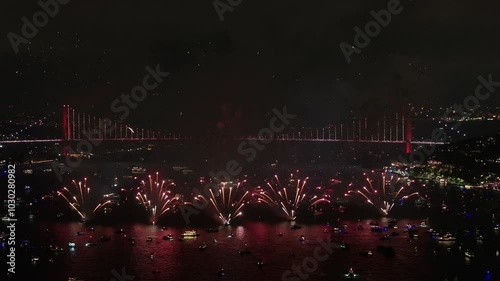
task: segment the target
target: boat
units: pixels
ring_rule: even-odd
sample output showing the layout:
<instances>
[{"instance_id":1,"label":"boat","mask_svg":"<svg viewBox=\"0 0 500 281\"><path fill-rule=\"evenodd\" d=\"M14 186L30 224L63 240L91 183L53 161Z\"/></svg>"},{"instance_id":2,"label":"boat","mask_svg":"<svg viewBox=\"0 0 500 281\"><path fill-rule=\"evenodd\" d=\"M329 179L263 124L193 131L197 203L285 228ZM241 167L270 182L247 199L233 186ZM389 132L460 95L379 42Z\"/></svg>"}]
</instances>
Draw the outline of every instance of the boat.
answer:
<instances>
[{"instance_id":1,"label":"boat","mask_svg":"<svg viewBox=\"0 0 500 281\"><path fill-rule=\"evenodd\" d=\"M56 246L52 246L48 249L52 252L64 252L64 249L60 247Z\"/></svg>"},{"instance_id":2,"label":"boat","mask_svg":"<svg viewBox=\"0 0 500 281\"><path fill-rule=\"evenodd\" d=\"M168 234L170 235L163 236L163 240L169 240L170 241L174 239L172 235L173 234Z\"/></svg>"},{"instance_id":3,"label":"boat","mask_svg":"<svg viewBox=\"0 0 500 281\"><path fill-rule=\"evenodd\" d=\"M69 242L68 245L70 248L73 248L77 245L73 242Z\"/></svg>"},{"instance_id":4,"label":"boat","mask_svg":"<svg viewBox=\"0 0 500 281\"><path fill-rule=\"evenodd\" d=\"M222 269L216 273L218 274L216 275L221 276L225 276L225 272L224 269Z\"/></svg>"},{"instance_id":5,"label":"boat","mask_svg":"<svg viewBox=\"0 0 500 281\"><path fill-rule=\"evenodd\" d=\"M294 225L290 227L292 228L290 229L295 230L303 228L299 225Z\"/></svg>"},{"instance_id":6,"label":"boat","mask_svg":"<svg viewBox=\"0 0 500 281\"><path fill-rule=\"evenodd\" d=\"M345 277L347 277L349 279L353 279L357 277L357 273L356 275L351 267L346 275L345 273Z\"/></svg>"},{"instance_id":7,"label":"boat","mask_svg":"<svg viewBox=\"0 0 500 281\"><path fill-rule=\"evenodd\" d=\"M152 242L153 240L153 238L151 237L147 237L146 242Z\"/></svg>"},{"instance_id":8,"label":"boat","mask_svg":"<svg viewBox=\"0 0 500 281\"><path fill-rule=\"evenodd\" d=\"M420 227L425 228L429 227L428 226L424 220L422 223L421 221Z\"/></svg>"},{"instance_id":9,"label":"boat","mask_svg":"<svg viewBox=\"0 0 500 281\"><path fill-rule=\"evenodd\" d=\"M475 257L474 253L468 250L465 252L465 257L470 259L475 258Z\"/></svg>"},{"instance_id":10,"label":"boat","mask_svg":"<svg viewBox=\"0 0 500 281\"><path fill-rule=\"evenodd\" d=\"M455 241L456 239L452 234L448 233L446 233L446 234L438 238L438 241Z\"/></svg>"},{"instance_id":11,"label":"boat","mask_svg":"<svg viewBox=\"0 0 500 281\"><path fill-rule=\"evenodd\" d=\"M340 246L341 249L343 249L347 250L351 247L346 243L344 241Z\"/></svg>"},{"instance_id":12,"label":"boat","mask_svg":"<svg viewBox=\"0 0 500 281\"><path fill-rule=\"evenodd\" d=\"M186 231L180 236L185 237L196 237L200 235L197 231L193 230L189 231Z\"/></svg>"},{"instance_id":13,"label":"boat","mask_svg":"<svg viewBox=\"0 0 500 281\"><path fill-rule=\"evenodd\" d=\"M146 173L146 169L143 167L135 166L131 168L132 175L133 174L142 174Z\"/></svg>"},{"instance_id":14,"label":"boat","mask_svg":"<svg viewBox=\"0 0 500 281\"><path fill-rule=\"evenodd\" d=\"M85 245L86 247L97 246L97 244L95 242L91 241L87 242Z\"/></svg>"},{"instance_id":15,"label":"boat","mask_svg":"<svg viewBox=\"0 0 500 281\"><path fill-rule=\"evenodd\" d=\"M206 248L207 247L205 243L204 244L199 246L199 250L202 251L204 251Z\"/></svg>"},{"instance_id":16,"label":"boat","mask_svg":"<svg viewBox=\"0 0 500 281\"><path fill-rule=\"evenodd\" d=\"M79 233L78 231L76 235L79 236L83 235L86 233L82 231L79 231Z\"/></svg>"},{"instance_id":17,"label":"boat","mask_svg":"<svg viewBox=\"0 0 500 281\"><path fill-rule=\"evenodd\" d=\"M300 242L304 242L305 241L305 237L306 236L302 235L300 237Z\"/></svg>"},{"instance_id":18,"label":"boat","mask_svg":"<svg viewBox=\"0 0 500 281\"><path fill-rule=\"evenodd\" d=\"M368 250L370 251L366 251L360 252L360 256L368 257L372 257L373 254L372 251Z\"/></svg>"},{"instance_id":19,"label":"boat","mask_svg":"<svg viewBox=\"0 0 500 281\"><path fill-rule=\"evenodd\" d=\"M258 267L262 267L264 264L262 260L260 258L259 261L257 263Z\"/></svg>"},{"instance_id":20,"label":"boat","mask_svg":"<svg viewBox=\"0 0 500 281\"><path fill-rule=\"evenodd\" d=\"M381 240L390 240L390 237L387 235L385 235L379 238Z\"/></svg>"}]
</instances>

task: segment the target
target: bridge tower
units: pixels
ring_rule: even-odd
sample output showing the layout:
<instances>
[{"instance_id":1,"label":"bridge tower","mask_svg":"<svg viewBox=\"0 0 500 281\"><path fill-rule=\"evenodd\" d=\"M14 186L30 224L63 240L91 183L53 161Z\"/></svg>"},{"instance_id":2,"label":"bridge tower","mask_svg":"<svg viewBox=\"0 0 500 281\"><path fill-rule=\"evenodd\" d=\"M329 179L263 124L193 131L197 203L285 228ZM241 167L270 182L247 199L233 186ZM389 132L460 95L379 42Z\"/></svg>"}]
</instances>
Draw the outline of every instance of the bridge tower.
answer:
<instances>
[{"instance_id":1,"label":"bridge tower","mask_svg":"<svg viewBox=\"0 0 500 281\"><path fill-rule=\"evenodd\" d=\"M406 122L405 127L405 135L406 147L405 151L408 156L412 151L411 147L412 133L412 108L410 104L405 108L405 112L404 114L406 115L405 122Z\"/></svg>"},{"instance_id":2,"label":"bridge tower","mask_svg":"<svg viewBox=\"0 0 500 281\"><path fill-rule=\"evenodd\" d=\"M68 105L63 105L63 116L62 114L63 120L63 127L62 125L63 131L63 155L66 156L67 156L67 148L68 142L71 137L71 131L70 127L69 118L70 106Z\"/></svg>"}]
</instances>

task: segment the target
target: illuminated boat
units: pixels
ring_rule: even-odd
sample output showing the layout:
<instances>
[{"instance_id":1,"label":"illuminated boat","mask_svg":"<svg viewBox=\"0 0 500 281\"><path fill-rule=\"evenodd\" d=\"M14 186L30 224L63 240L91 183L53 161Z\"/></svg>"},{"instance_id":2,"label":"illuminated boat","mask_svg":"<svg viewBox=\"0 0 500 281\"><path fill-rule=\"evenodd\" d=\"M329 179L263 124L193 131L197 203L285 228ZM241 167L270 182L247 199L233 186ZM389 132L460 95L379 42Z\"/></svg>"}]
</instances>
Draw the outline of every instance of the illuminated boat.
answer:
<instances>
[{"instance_id":1,"label":"illuminated boat","mask_svg":"<svg viewBox=\"0 0 500 281\"><path fill-rule=\"evenodd\" d=\"M381 240L390 240L390 237L387 235L385 235L379 238Z\"/></svg>"},{"instance_id":2,"label":"illuminated boat","mask_svg":"<svg viewBox=\"0 0 500 281\"><path fill-rule=\"evenodd\" d=\"M63 248L56 246L51 246L50 249L51 252L63 252L64 250Z\"/></svg>"},{"instance_id":3,"label":"illuminated boat","mask_svg":"<svg viewBox=\"0 0 500 281\"><path fill-rule=\"evenodd\" d=\"M446 234L438 238L439 241L455 241L456 239L452 234L448 233L446 233Z\"/></svg>"},{"instance_id":4,"label":"illuminated boat","mask_svg":"<svg viewBox=\"0 0 500 281\"><path fill-rule=\"evenodd\" d=\"M73 248L77 245L73 242L69 242L68 245L70 248Z\"/></svg>"},{"instance_id":5,"label":"illuminated boat","mask_svg":"<svg viewBox=\"0 0 500 281\"><path fill-rule=\"evenodd\" d=\"M465 257L470 259L475 258L475 257L474 253L468 250L465 252Z\"/></svg>"},{"instance_id":6,"label":"illuminated boat","mask_svg":"<svg viewBox=\"0 0 500 281\"><path fill-rule=\"evenodd\" d=\"M216 273L218 274L216 275L221 276L225 276L225 272L224 269L222 269Z\"/></svg>"},{"instance_id":7,"label":"illuminated boat","mask_svg":"<svg viewBox=\"0 0 500 281\"><path fill-rule=\"evenodd\" d=\"M196 237L200 235L197 231L193 230L189 231L185 231L182 235L182 237L186 238L187 237Z\"/></svg>"},{"instance_id":8,"label":"illuminated boat","mask_svg":"<svg viewBox=\"0 0 500 281\"><path fill-rule=\"evenodd\" d=\"M174 238L172 234L168 234L170 235L163 236L163 240L170 240L168 241L174 240Z\"/></svg>"},{"instance_id":9,"label":"illuminated boat","mask_svg":"<svg viewBox=\"0 0 500 281\"><path fill-rule=\"evenodd\" d=\"M146 169L142 167L136 166L131 168L131 172L134 174L142 174L146 173Z\"/></svg>"},{"instance_id":10,"label":"illuminated boat","mask_svg":"<svg viewBox=\"0 0 500 281\"><path fill-rule=\"evenodd\" d=\"M372 257L373 253L373 252L369 250L370 251L364 251L360 252L360 256L367 257Z\"/></svg>"},{"instance_id":11,"label":"illuminated boat","mask_svg":"<svg viewBox=\"0 0 500 281\"><path fill-rule=\"evenodd\" d=\"M349 279L354 279L358 277L359 277L359 275L354 273L353 269L351 267L348 272L348 274L347 272L344 276Z\"/></svg>"}]
</instances>

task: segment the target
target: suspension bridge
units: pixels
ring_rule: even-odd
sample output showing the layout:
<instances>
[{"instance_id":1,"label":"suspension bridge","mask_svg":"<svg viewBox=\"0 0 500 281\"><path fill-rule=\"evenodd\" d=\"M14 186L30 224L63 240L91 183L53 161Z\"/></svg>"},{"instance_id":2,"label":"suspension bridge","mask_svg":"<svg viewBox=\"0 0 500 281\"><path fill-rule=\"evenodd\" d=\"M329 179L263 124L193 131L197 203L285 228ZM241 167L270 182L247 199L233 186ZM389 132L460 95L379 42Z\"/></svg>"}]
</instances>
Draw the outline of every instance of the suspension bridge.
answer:
<instances>
[{"instance_id":1,"label":"suspension bridge","mask_svg":"<svg viewBox=\"0 0 500 281\"><path fill-rule=\"evenodd\" d=\"M320 128L290 128L282 132L270 135L265 135L260 133L243 137L234 137L238 140L270 141L297 142L339 142L404 144L406 153L411 153L413 145L441 145L446 143L439 141L418 141L413 139L412 114L411 110L403 110L385 115L375 120L367 118L356 118L347 122L333 124ZM19 143L66 142L76 142L84 140L107 141L175 141L192 140L190 136L159 130L136 127L121 121L112 120L95 116L75 109L69 105L64 105L62 112L62 132L56 136L45 138L29 138L29 134L19 134L19 132L8 134L1 134L0 139L0 144ZM36 122L29 127L37 126ZM29 130L27 126L24 130Z\"/></svg>"}]
</instances>

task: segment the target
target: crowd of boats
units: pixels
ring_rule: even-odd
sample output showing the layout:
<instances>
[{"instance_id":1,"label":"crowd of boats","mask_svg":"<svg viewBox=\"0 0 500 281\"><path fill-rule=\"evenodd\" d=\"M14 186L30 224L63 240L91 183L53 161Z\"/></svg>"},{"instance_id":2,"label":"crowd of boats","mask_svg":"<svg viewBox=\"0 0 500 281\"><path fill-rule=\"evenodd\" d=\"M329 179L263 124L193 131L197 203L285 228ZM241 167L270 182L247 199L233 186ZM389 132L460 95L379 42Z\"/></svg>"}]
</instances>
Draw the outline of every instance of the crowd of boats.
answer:
<instances>
[{"instance_id":1,"label":"crowd of boats","mask_svg":"<svg viewBox=\"0 0 500 281\"><path fill-rule=\"evenodd\" d=\"M409 240L416 239L420 233L425 233L434 240L439 243L454 243L464 235L459 235L446 231L440 231L430 227L428 221L424 221L419 225L413 225L407 224L400 231L396 220L389 220L387 225L381 225L375 221L368 224L369 231L376 233L380 233L379 241L387 241L403 234L408 235ZM161 239L149 236L144 238L147 243L155 242L159 244L161 240L172 241L183 241L187 239L195 239L201 235L197 230L186 230L177 237L170 233L161 237ZM377 245L375 249L368 249L359 253L363 257L370 257L374 256L376 252L383 256L390 258L394 257L396 253L395 249L388 244ZM94 228L87 228L86 231L80 231L76 232L76 236L82 236L89 232L91 239L83 244L86 247L92 247L111 240L111 236L103 235L96 239L92 240L93 236ZM348 234L348 227L346 224L334 226L327 224L322 232L326 234L331 233ZM77 246L76 242L73 240L67 243L68 248L55 245L49 245L48 250L53 253L59 253L67 251L67 249L74 250ZM475 238L478 243L483 241L484 238L478 228L472 231L464 230L465 235ZM463 256L467 259L476 259L476 254L470 249L462 249L463 244L459 244L458 247ZM120 228L115 230L115 233L130 240L131 245L135 245L136 241L135 237L127 237L126 231ZM246 243L243 249L238 250L238 254L243 256L253 254ZM360 275L354 273L351 267L349 272L344 275L348 278L356 278ZM297 234L298 242L303 243L307 242L305 234ZM339 249L348 250L352 247L348 244L343 242L339 244ZM203 242L197 247L201 251L205 251L208 247L207 243ZM300 225L294 224L289 227L293 231L303 229ZM354 230L363 231L367 229L365 225L359 224ZM208 233L219 232L219 228L209 228L205 230ZM37 256L32 256L32 262L36 263L41 259ZM257 263L258 268L262 268L264 263L260 258ZM223 277L226 273L222 268L217 274ZM280 237L284 236L284 232L280 232L276 235ZM234 237L234 233L229 233L228 238ZM154 259L154 253L151 253L150 258ZM500 252L496 251L497 257L500 257ZM500 229L500 225L496 225L496 230ZM218 243L217 239L213 239L213 243ZM161 231L168 230L164 226ZM293 251L288 254L294 256ZM161 273L156 269L154 273ZM449 252L451 247L447 247ZM29 244L28 240L25 244Z\"/></svg>"}]
</instances>

